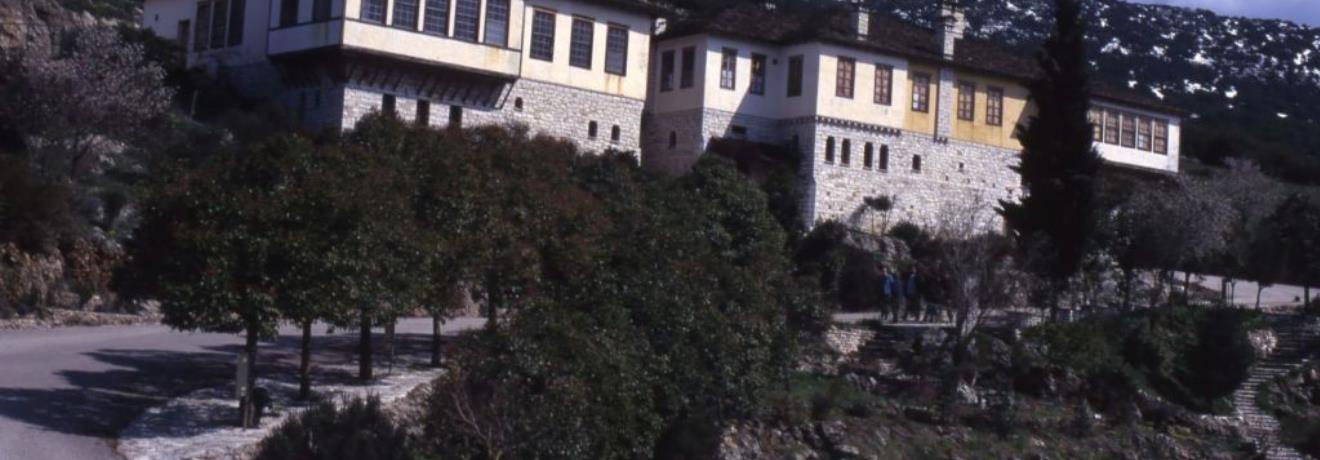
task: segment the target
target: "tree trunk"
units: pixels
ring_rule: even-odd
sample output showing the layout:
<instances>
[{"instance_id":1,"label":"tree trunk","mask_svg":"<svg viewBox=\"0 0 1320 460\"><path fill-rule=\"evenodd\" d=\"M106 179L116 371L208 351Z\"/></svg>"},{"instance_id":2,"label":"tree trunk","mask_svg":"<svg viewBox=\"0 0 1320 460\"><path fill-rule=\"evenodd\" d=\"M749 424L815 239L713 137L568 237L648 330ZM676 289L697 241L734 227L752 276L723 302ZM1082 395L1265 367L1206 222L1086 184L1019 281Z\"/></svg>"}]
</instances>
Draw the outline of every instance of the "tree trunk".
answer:
<instances>
[{"instance_id":1,"label":"tree trunk","mask_svg":"<svg viewBox=\"0 0 1320 460\"><path fill-rule=\"evenodd\" d=\"M359 379L367 381L373 379L372 366L371 320L368 309L364 306L360 310L359 354Z\"/></svg>"},{"instance_id":2,"label":"tree trunk","mask_svg":"<svg viewBox=\"0 0 1320 460\"><path fill-rule=\"evenodd\" d=\"M1310 289L1309 285L1305 285L1307 286L1303 286L1304 291L1302 307L1305 308L1309 307L1311 295L1310 297Z\"/></svg>"},{"instance_id":3,"label":"tree trunk","mask_svg":"<svg viewBox=\"0 0 1320 460\"><path fill-rule=\"evenodd\" d=\"M256 325L250 323L246 329L246 337L243 352L246 356L248 369L246 383L247 390L240 399L240 427L245 428L256 428L256 406L254 398L256 380L258 329Z\"/></svg>"},{"instance_id":4,"label":"tree trunk","mask_svg":"<svg viewBox=\"0 0 1320 460\"><path fill-rule=\"evenodd\" d=\"M488 324L486 325L489 330L494 330L497 325L497 311L499 307L500 299L497 283L493 274L487 276L486 286L487 294L486 304Z\"/></svg>"},{"instance_id":5,"label":"tree trunk","mask_svg":"<svg viewBox=\"0 0 1320 460\"><path fill-rule=\"evenodd\" d=\"M395 361L395 328L397 319L392 317L384 325L386 357L387 357L387 375L392 374Z\"/></svg>"},{"instance_id":6,"label":"tree trunk","mask_svg":"<svg viewBox=\"0 0 1320 460\"><path fill-rule=\"evenodd\" d=\"M1184 271L1184 291L1183 296L1184 306L1191 306L1191 290L1190 285L1191 271Z\"/></svg>"},{"instance_id":7,"label":"tree trunk","mask_svg":"<svg viewBox=\"0 0 1320 460\"><path fill-rule=\"evenodd\" d=\"M441 321L439 313L435 313L432 317L432 330L431 355L431 365L434 367L440 367L441 347Z\"/></svg>"},{"instance_id":8,"label":"tree trunk","mask_svg":"<svg viewBox=\"0 0 1320 460\"><path fill-rule=\"evenodd\" d=\"M1255 306L1256 310L1260 310L1261 306L1261 295L1264 288L1264 285L1258 282L1257 284L1258 286L1256 295Z\"/></svg>"},{"instance_id":9,"label":"tree trunk","mask_svg":"<svg viewBox=\"0 0 1320 460\"><path fill-rule=\"evenodd\" d=\"M1226 306L1230 305L1229 304L1228 287L1228 281L1227 277L1221 277L1221 303Z\"/></svg>"},{"instance_id":10,"label":"tree trunk","mask_svg":"<svg viewBox=\"0 0 1320 460\"><path fill-rule=\"evenodd\" d=\"M310 356L311 338L312 320L305 320L302 325L301 347L299 373L299 400L307 400L311 397L310 382Z\"/></svg>"}]
</instances>

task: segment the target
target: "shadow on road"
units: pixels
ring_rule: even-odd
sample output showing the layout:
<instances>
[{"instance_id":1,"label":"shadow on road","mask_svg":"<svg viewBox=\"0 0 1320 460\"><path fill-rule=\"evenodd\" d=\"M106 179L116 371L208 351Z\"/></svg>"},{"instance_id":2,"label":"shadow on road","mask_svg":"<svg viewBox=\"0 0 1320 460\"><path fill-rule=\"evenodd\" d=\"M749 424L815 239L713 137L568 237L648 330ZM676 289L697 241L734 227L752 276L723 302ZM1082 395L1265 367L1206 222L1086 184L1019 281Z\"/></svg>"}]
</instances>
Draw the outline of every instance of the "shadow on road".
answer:
<instances>
[{"instance_id":1,"label":"shadow on road","mask_svg":"<svg viewBox=\"0 0 1320 460\"><path fill-rule=\"evenodd\" d=\"M236 343L232 345L209 346L190 352L135 349L103 349L83 354L115 368L95 371L64 370L55 373L74 388L44 389L0 388L0 416L47 430L83 436L111 438L148 408L194 390L228 384L235 378L235 358L242 346ZM313 338L313 383L350 383L355 381L357 335L352 333ZM259 353L259 378L296 382L300 340L298 336L283 335L272 341L263 343ZM396 368L417 366L429 359L430 336L421 334L398 334L395 339ZM389 367L383 339L379 334L374 337L377 376L384 375Z\"/></svg>"}]
</instances>

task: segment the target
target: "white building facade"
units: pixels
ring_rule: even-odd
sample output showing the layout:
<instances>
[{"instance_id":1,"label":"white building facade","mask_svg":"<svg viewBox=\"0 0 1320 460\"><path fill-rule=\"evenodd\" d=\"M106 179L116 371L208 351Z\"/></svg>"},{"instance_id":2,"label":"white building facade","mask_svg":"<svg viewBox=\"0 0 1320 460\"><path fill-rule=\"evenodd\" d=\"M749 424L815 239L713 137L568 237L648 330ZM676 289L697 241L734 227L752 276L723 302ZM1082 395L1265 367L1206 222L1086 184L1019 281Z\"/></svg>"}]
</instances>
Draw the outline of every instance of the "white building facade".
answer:
<instances>
[{"instance_id":1,"label":"white building facade","mask_svg":"<svg viewBox=\"0 0 1320 460\"><path fill-rule=\"evenodd\" d=\"M536 133L571 139L587 150L640 151L641 119L644 106L654 13L646 6L626 0L206 0L146 0L143 22L158 34L187 45L189 66L202 66L222 76L250 97L276 99L308 127L352 128L361 117L373 111L390 111L403 119L436 126L459 126L479 124L523 124Z\"/></svg>"},{"instance_id":2,"label":"white building facade","mask_svg":"<svg viewBox=\"0 0 1320 460\"><path fill-rule=\"evenodd\" d=\"M938 22L943 28L932 31L860 11L823 13L831 16L810 19L749 5L697 24L677 24L657 38L651 66L652 78L644 128L643 159L647 168L681 174L710 150L712 139L733 139L786 147L797 152L804 195L801 208L807 225L833 219L864 228L882 214L866 205L867 198L890 197L894 207L882 219L934 226L954 212L980 207L988 228L1001 225L993 208L1022 194L1021 177L1013 170L1022 149L1014 130L1033 113L1025 86L1035 65L987 43L962 37L963 19L957 7L946 8ZM1110 166L1174 175L1178 171L1179 113L1114 91L1095 91L1096 148ZM1111 115L1118 125L1112 133L1104 123Z\"/></svg>"}]
</instances>

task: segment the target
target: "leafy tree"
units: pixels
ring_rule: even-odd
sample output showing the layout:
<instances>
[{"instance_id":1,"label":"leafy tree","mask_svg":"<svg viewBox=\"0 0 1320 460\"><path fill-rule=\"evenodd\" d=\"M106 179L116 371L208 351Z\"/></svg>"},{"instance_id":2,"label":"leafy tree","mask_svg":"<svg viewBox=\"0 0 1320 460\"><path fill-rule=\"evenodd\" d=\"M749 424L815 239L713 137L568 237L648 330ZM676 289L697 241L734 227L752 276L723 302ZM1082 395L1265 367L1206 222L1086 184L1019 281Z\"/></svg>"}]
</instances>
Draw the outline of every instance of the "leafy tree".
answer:
<instances>
[{"instance_id":1,"label":"leafy tree","mask_svg":"<svg viewBox=\"0 0 1320 460\"><path fill-rule=\"evenodd\" d=\"M146 132L150 121L168 109L173 91L163 83L164 71L156 64L146 60L141 44L125 42L115 30L107 28L74 29L65 45L57 47L32 46L0 55L0 118L26 136L27 150L40 170L49 177L64 180L76 179L96 167L102 155L116 150L116 143L130 142Z\"/></svg>"},{"instance_id":2,"label":"leafy tree","mask_svg":"<svg viewBox=\"0 0 1320 460\"><path fill-rule=\"evenodd\" d=\"M1090 106L1088 64L1085 44L1086 26L1081 17L1081 2L1077 0L1055 0L1055 28L1038 54L1039 77L1027 85L1038 112L1017 129L1024 148L1020 164L1014 169L1023 176L1026 192L1019 202L1001 202L1001 212L1019 245L1029 253L1032 268L1052 283L1056 294L1078 270L1089 248L1094 232L1094 214L1096 182L1101 161L1092 144L1092 128L1086 116Z\"/></svg>"},{"instance_id":3,"label":"leafy tree","mask_svg":"<svg viewBox=\"0 0 1320 460\"><path fill-rule=\"evenodd\" d=\"M1320 280L1320 205L1313 200L1299 194L1292 194L1283 200L1275 211L1265 220L1261 238L1257 241L1258 252L1272 253L1278 258L1264 261L1264 257L1257 257L1258 263L1274 264L1281 279L1287 282L1304 285L1304 303L1309 303L1310 295L1310 284Z\"/></svg>"},{"instance_id":4,"label":"leafy tree","mask_svg":"<svg viewBox=\"0 0 1320 460\"><path fill-rule=\"evenodd\" d=\"M1253 162L1235 159L1227 159L1228 171L1213 176L1205 185L1205 190L1211 191L1233 209L1233 217L1229 224L1228 245L1222 252L1217 265L1226 273L1225 282L1231 277L1251 277L1251 263L1254 252L1252 245L1261 238L1258 234L1263 228L1262 223L1277 207L1283 196L1279 183L1266 176ZM1225 285L1224 294L1227 303L1227 290Z\"/></svg>"},{"instance_id":5,"label":"leafy tree","mask_svg":"<svg viewBox=\"0 0 1320 460\"><path fill-rule=\"evenodd\" d=\"M258 338L272 335L279 318L279 283L291 268L281 249L279 222L284 181L278 163L282 151L278 146L265 145L213 157L198 168L172 171L152 187L144 199L142 222L129 244L130 261L119 274L120 292L131 298L160 300L165 323L177 329L245 333L244 353L249 364L248 389L255 388ZM255 422L250 390L241 400L242 426L249 427Z\"/></svg>"}]
</instances>

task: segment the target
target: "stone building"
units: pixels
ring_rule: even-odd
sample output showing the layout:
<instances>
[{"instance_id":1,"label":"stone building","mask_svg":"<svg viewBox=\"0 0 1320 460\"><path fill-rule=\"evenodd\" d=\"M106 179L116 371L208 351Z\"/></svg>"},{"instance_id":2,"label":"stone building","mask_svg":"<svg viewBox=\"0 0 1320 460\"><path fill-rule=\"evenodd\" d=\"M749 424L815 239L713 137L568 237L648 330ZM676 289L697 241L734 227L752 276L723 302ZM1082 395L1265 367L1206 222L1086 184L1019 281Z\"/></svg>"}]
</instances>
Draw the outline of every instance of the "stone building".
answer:
<instances>
[{"instance_id":1,"label":"stone building","mask_svg":"<svg viewBox=\"0 0 1320 460\"><path fill-rule=\"evenodd\" d=\"M639 151L651 36L655 22L655 9L631 0L145 0L143 24L160 36L180 41L188 50L188 64L219 74L250 97L278 100L307 127L349 128L370 111L391 111L403 119L436 126L521 123L540 133L572 139L588 150Z\"/></svg>"},{"instance_id":2,"label":"stone building","mask_svg":"<svg viewBox=\"0 0 1320 460\"><path fill-rule=\"evenodd\" d=\"M379 110L427 125L522 124L534 131L573 140L586 150L637 151L645 168L672 173L683 173L720 138L780 146L799 153L805 224L834 219L860 225L876 216L865 204L867 198L892 196L894 207L886 219L932 225L950 208L990 207L1021 192L1021 178L1012 170L1021 149L1014 128L1032 112L1025 86L1037 65L990 42L963 36L964 20L955 0L945 0L935 31L849 7L789 13L750 3L698 20L657 21L661 11L637 0L145 0L143 25L186 46L189 66L206 68L252 97L278 100L307 127L351 128L365 114ZM1122 91L1096 87L1093 112L1098 150L1110 165L1169 174L1178 172L1179 111Z\"/></svg>"},{"instance_id":3,"label":"stone building","mask_svg":"<svg viewBox=\"0 0 1320 460\"><path fill-rule=\"evenodd\" d=\"M998 227L998 218L990 208L1021 193L1021 177L1012 170L1021 151L1014 128L1033 112L1025 85L1036 68L1035 62L987 41L962 36L965 25L961 8L951 1L944 4L935 30L921 28L894 18L859 9L785 13L757 5L744 5L701 20L673 24L656 37L642 151L648 169L683 172L708 150L713 139L734 139L785 146L800 153L804 220L808 224L834 219L862 227L875 216L864 200L888 195L894 204L886 219L934 225L943 213L983 207L987 226ZM1096 122L1097 149L1109 165L1170 174L1178 172L1179 112L1146 98L1106 88L1095 88L1092 117Z\"/></svg>"}]
</instances>

